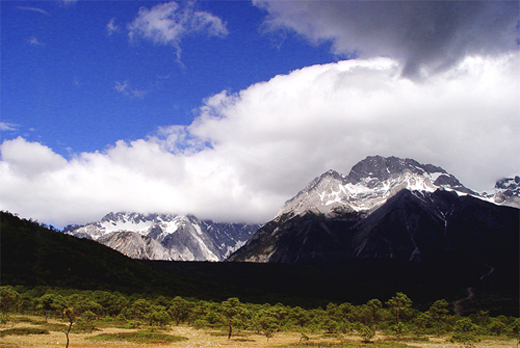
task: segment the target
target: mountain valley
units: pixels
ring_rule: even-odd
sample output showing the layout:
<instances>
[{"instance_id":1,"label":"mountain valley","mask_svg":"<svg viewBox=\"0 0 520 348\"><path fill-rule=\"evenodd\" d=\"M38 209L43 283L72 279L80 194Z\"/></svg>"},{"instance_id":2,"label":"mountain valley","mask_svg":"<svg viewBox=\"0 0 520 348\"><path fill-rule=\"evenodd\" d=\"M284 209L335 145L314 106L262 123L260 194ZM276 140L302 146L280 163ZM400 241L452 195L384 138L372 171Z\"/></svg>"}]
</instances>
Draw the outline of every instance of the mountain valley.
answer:
<instances>
[{"instance_id":1,"label":"mountain valley","mask_svg":"<svg viewBox=\"0 0 520 348\"><path fill-rule=\"evenodd\" d=\"M347 176L331 170L318 177L282 206L276 216L264 225L219 223L198 219L191 215L122 213L109 213L99 221L82 226L70 225L61 234L54 231L45 232L30 223L28 227L11 215L2 215L2 278L9 283L24 285L79 286L83 288L138 289L220 300L232 296L258 303L283 301L288 304L307 306L325 305L328 301L362 303L374 298L386 298L403 291L413 298L417 306L427 306L439 298L445 298L464 314L486 309L494 313L517 313L519 285L519 209L520 177L498 180L493 194L476 192L466 187L454 176L437 166L421 164L413 160L377 156L368 158L355 165Z\"/></svg>"}]
</instances>

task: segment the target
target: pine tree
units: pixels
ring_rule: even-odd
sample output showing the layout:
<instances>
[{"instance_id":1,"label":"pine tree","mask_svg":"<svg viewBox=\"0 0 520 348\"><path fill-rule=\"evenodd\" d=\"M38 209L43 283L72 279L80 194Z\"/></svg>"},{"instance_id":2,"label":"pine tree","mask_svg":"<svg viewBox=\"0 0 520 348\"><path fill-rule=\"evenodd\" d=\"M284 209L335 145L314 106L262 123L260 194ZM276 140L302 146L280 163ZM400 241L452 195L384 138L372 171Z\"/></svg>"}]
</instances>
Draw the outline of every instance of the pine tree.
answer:
<instances>
[{"instance_id":1,"label":"pine tree","mask_svg":"<svg viewBox=\"0 0 520 348\"><path fill-rule=\"evenodd\" d=\"M437 331L437 337L440 337L441 329L441 324L446 318L449 312L447 308L449 304L446 300L442 299L435 302L430 308L428 312L433 321L435 322Z\"/></svg>"}]
</instances>

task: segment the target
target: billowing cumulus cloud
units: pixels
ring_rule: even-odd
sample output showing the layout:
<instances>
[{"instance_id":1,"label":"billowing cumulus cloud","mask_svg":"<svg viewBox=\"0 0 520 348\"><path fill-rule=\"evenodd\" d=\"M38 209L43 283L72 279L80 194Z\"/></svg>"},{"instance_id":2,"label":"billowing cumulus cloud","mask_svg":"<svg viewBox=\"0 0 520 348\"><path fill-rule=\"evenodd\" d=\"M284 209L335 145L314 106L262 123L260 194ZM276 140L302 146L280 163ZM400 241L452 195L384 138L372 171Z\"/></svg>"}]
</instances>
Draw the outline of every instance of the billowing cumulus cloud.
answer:
<instances>
[{"instance_id":1,"label":"billowing cumulus cloud","mask_svg":"<svg viewBox=\"0 0 520 348\"><path fill-rule=\"evenodd\" d=\"M111 211L192 213L199 217L217 220L266 222L273 217L284 201L293 196L312 179L331 168L347 174L352 165L369 155L407 157L441 166L456 176L468 187L478 190L492 188L497 178L520 173L518 158L520 126L518 119L520 82L517 77L519 54L511 54L500 57L469 57L425 81L414 81L402 76L402 62L388 58L359 59L309 67L253 85L235 94L223 91L207 99L190 126L165 125L147 138L128 142L120 141L101 152L79 154L70 159L63 158L44 145L20 138L4 141L1 147L0 176L2 180L0 208L58 225L92 221Z\"/></svg>"},{"instance_id":2,"label":"billowing cumulus cloud","mask_svg":"<svg viewBox=\"0 0 520 348\"><path fill-rule=\"evenodd\" d=\"M225 24L221 19L208 12L195 10L194 7L195 2L186 2L181 5L174 1L159 4L149 9L145 7L141 7L137 16L128 26L129 36L132 41L138 38L142 38L150 40L156 44L165 45L170 45L176 48L177 56L180 59L181 50L180 45L181 40L188 35L196 33L201 33L211 36L223 37L228 34Z\"/></svg>"},{"instance_id":3,"label":"billowing cumulus cloud","mask_svg":"<svg viewBox=\"0 0 520 348\"><path fill-rule=\"evenodd\" d=\"M270 17L264 24L268 30L290 29L306 37L311 41L317 43L330 40L336 53L363 57L386 56L398 59L403 63L403 74L408 77L417 78L439 71L443 71L462 60L468 54L496 54L518 50L518 21L519 5L517 1L377 1L377 5L371 1L293 1L257 0L256 5L268 11Z\"/></svg>"}]
</instances>

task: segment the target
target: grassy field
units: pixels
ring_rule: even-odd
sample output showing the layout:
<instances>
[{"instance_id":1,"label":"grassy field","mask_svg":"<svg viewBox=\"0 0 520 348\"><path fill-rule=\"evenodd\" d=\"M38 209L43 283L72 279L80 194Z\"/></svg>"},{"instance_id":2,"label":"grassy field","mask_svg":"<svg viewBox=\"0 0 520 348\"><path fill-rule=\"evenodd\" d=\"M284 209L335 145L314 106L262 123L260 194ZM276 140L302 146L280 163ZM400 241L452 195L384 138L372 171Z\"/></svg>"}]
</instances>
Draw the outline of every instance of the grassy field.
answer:
<instances>
[{"instance_id":1,"label":"grassy field","mask_svg":"<svg viewBox=\"0 0 520 348\"><path fill-rule=\"evenodd\" d=\"M306 334L304 338L301 333L293 332L284 332L276 333L268 339L264 336L250 331L242 331L228 340L226 333L217 329L197 329L186 326L172 326L159 329L146 327L139 329L125 329L112 324L104 323L89 329L75 330L70 334L70 343L69 347L82 348L107 347L112 348L131 348L176 347L180 348L217 347L222 347L307 348L362 348L403 348L410 347L433 348L454 348L460 346L449 342L449 337L439 338L429 337L420 341L405 339L400 342L389 340L384 336L378 335L370 343L366 344L356 334L332 336L322 333ZM66 327L63 322L52 320L46 321L40 317L29 317L13 316L11 320L0 327L0 348L33 348L66 347L66 337L62 330ZM498 348L517 348L516 340L508 339L483 339L475 347Z\"/></svg>"}]
</instances>

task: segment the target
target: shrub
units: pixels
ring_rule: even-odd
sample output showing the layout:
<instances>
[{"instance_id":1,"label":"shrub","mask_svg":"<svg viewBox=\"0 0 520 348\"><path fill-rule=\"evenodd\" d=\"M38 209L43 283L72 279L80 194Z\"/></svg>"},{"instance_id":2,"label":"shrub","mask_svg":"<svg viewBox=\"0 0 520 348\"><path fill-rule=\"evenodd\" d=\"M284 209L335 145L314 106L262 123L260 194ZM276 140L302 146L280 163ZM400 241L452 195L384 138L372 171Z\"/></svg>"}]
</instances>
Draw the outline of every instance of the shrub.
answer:
<instances>
[{"instance_id":1,"label":"shrub","mask_svg":"<svg viewBox=\"0 0 520 348\"><path fill-rule=\"evenodd\" d=\"M135 329L139 328L141 323L139 321L135 321L131 320L127 322L126 328L131 329Z\"/></svg>"},{"instance_id":2,"label":"shrub","mask_svg":"<svg viewBox=\"0 0 520 348\"><path fill-rule=\"evenodd\" d=\"M0 337L4 337L10 335L17 335L19 336L24 335L38 335L47 334L51 333L48 330L39 328L10 328L12 329L8 329L0 331Z\"/></svg>"},{"instance_id":3,"label":"shrub","mask_svg":"<svg viewBox=\"0 0 520 348\"><path fill-rule=\"evenodd\" d=\"M476 333L478 328L469 318L463 318L456 323L454 329L455 332L452 337L452 341L461 343L465 348L474 346L474 343L478 341Z\"/></svg>"},{"instance_id":4,"label":"shrub","mask_svg":"<svg viewBox=\"0 0 520 348\"><path fill-rule=\"evenodd\" d=\"M119 333L111 334L102 334L87 338L92 340L101 341L121 341L141 343L152 343L157 344L161 343L176 342L187 340L187 338L179 336L168 335L156 330L139 330L141 331Z\"/></svg>"},{"instance_id":5,"label":"shrub","mask_svg":"<svg viewBox=\"0 0 520 348\"><path fill-rule=\"evenodd\" d=\"M363 339L363 342L368 343L375 335L375 331L371 328L370 327L360 323L357 327L356 330L361 338Z\"/></svg>"}]
</instances>

